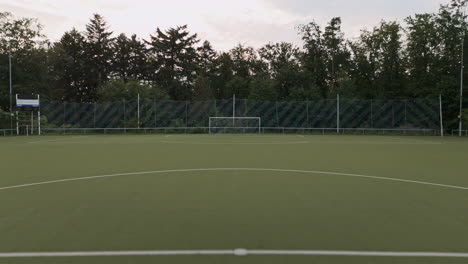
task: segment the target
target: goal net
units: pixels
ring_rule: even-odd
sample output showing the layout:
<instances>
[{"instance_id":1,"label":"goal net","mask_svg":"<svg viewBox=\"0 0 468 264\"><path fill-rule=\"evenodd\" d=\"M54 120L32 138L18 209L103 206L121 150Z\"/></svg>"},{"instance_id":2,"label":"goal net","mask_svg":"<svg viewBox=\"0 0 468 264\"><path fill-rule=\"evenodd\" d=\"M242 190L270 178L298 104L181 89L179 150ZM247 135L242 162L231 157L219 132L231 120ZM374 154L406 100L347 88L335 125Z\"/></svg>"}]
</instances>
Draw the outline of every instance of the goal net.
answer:
<instances>
[{"instance_id":1,"label":"goal net","mask_svg":"<svg viewBox=\"0 0 468 264\"><path fill-rule=\"evenodd\" d=\"M254 133L261 133L261 117L209 117L209 134L218 134L222 133L229 134Z\"/></svg>"}]
</instances>

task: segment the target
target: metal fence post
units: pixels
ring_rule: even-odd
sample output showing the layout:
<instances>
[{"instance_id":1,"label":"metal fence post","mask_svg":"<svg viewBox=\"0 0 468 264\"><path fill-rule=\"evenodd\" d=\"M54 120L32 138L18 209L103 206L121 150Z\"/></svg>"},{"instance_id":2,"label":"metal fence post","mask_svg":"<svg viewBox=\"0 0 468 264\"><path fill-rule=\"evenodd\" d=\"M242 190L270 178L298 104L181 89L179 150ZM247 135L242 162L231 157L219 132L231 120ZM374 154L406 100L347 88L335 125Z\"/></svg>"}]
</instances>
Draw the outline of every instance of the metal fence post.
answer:
<instances>
[{"instance_id":1,"label":"metal fence post","mask_svg":"<svg viewBox=\"0 0 468 264\"><path fill-rule=\"evenodd\" d=\"M19 134L19 122L18 111L16 111L16 132L18 136Z\"/></svg>"},{"instance_id":2,"label":"metal fence post","mask_svg":"<svg viewBox=\"0 0 468 264\"><path fill-rule=\"evenodd\" d=\"M439 101L440 115L440 131L441 137L444 137L443 124L443 117L442 102L442 98L440 93L439 97Z\"/></svg>"},{"instance_id":3,"label":"metal fence post","mask_svg":"<svg viewBox=\"0 0 468 264\"><path fill-rule=\"evenodd\" d=\"M279 127L279 120L278 111L277 102L275 102L275 109L276 113L277 127Z\"/></svg>"},{"instance_id":4,"label":"metal fence post","mask_svg":"<svg viewBox=\"0 0 468 264\"><path fill-rule=\"evenodd\" d=\"M217 105L216 98L214 101L214 108L215 112L214 110L214 116L218 116Z\"/></svg>"},{"instance_id":5,"label":"metal fence post","mask_svg":"<svg viewBox=\"0 0 468 264\"><path fill-rule=\"evenodd\" d=\"M65 126L66 120L65 122L66 116L66 102L64 102L63 105L63 123L62 127L66 127Z\"/></svg>"},{"instance_id":6,"label":"metal fence post","mask_svg":"<svg viewBox=\"0 0 468 264\"><path fill-rule=\"evenodd\" d=\"M41 111L39 107L38 114L38 135L41 135Z\"/></svg>"},{"instance_id":7,"label":"metal fence post","mask_svg":"<svg viewBox=\"0 0 468 264\"><path fill-rule=\"evenodd\" d=\"M155 129L157 127L156 110L156 99L154 99L153 102L153 107L154 121L154 125Z\"/></svg>"},{"instance_id":8,"label":"metal fence post","mask_svg":"<svg viewBox=\"0 0 468 264\"><path fill-rule=\"evenodd\" d=\"M96 128L96 102L94 102L93 115L93 127Z\"/></svg>"},{"instance_id":9,"label":"metal fence post","mask_svg":"<svg viewBox=\"0 0 468 264\"><path fill-rule=\"evenodd\" d=\"M124 129L124 133L126 133L127 124L126 121L126 101L124 98L123 103L123 117L124 121L123 123Z\"/></svg>"},{"instance_id":10,"label":"metal fence post","mask_svg":"<svg viewBox=\"0 0 468 264\"><path fill-rule=\"evenodd\" d=\"M139 129L140 127L140 96L138 92L137 101L137 123Z\"/></svg>"},{"instance_id":11,"label":"metal fence post","mask_svg":"<svg viewBox=\"0 0 468 264\"><path fill-rule=\"evenodd\" d=\"M340 125L340 98L338 93L337 95L337 132L339 135Z\"/></svg>"},{"instance_id":12,"label":"metal fence post","mask_svg":"<svg viewBox=\"0 0 468 264\"><path fill-rule=\"evenodd\" d=\"M189 102L185 101L185 126L187 129L188 125L188 103Z\"/></svg>"},{"instance_id":13,"label":"metal fence post","mask_svg":"<svg viewBox=\"0 0 468 264\"><path fill-rule=\"evenodd\" d=\"M405 113L404 111L405 115L404 113L405 119L405 128L408 128L407 119L407 98L405 101Z\"/></svg>"}]
</instances>

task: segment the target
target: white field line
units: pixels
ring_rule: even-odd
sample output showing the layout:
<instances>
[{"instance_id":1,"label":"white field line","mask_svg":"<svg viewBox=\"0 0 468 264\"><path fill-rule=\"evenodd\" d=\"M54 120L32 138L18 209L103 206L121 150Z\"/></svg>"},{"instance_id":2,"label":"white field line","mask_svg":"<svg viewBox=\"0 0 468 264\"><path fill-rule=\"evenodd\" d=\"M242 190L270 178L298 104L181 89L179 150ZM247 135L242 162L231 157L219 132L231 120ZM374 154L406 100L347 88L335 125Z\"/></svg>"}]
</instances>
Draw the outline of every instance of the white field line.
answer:
<instances>
[{"instance_id":1,"label":"white field line","mask_svg":"<svg viewBox=\"0 0 468 264\"><path fill-rule=\"evenodd\" d=\"M330 141L324 140L322 141L300 141L278 142L227 142L229 141L221 142L204 142L182 141L160 141L160 143L169 144L175 144L198 145L278 145L299 144L346 144L353 145L357 144L374 145L440 145L443 143L435 142L384 142L362 141L351 142L341 141Z\"/></svg>"},{"instance_id":2,"label":"white field line","mask_svg":"<svg viewBox=\"0 0 468 264\"><path fill-rule=\"evenodd\" d=\"M443 142L438 141L441 140L440 138L436 139L439 140L436 142L433 141L420 138L415 138L400 136L392 136L390 137L399 140L408 140L417 142L426 143L430 143L434 144L439 143L441 144Z\"/></svg>"},{"instance_id":3,"label":"white field line","mask_svg":"<svg viewBox=\"0 0 468 264\"><path fill-rule=\"evenodd\" d=\"M40 182L0 187L0 190L15 189L40 185L51 184L65 182L88 180L102 178L137 175L153 174L172 173L189 172L210 171L253 171L276 172L303 173L316 174L331 175L353 177L373 179L418 184L464 190L468 190L468 187L435 183L421 181L396 178L374 176L366 175L345 173L320 171L304 170L278 169L258 168L200 168L196 169L186 169L164 170L155 171L137 172L124 173L101 175L84 177L55 180Z\"/></svg>"},{"instance_id":4,"label":"white field line","mask_svg":"<svg viewBox=\"0 0 468 264\"><path fill-rule=\"evenodd\" d=\"M28 142L28 143L33 144L37 143L52 142L60 141L74 138L80 138L89 137L87 136L71 136L73 137L68 137L55 139L45 140L41 140Z\"/></svg>"},{"instance_id":5,"label":"white field line","mask_svg":"<svg viewBox=\"0 0 468 264\"><path fill-rule=\"evenodd\" d=\"M161 143L170 144L179 144L200 145L278 145L301 144L305 144L310 143L309 141L305 141L287 142L204 142L193 142L173 141L160 141Z\"/></svg>"},{"instance_id":6,"label":"white field line","mask_svg":"<svg viewBox=\"0 0 468 264\"><path fill-rule=\"evenodd\" d=\"M165 140L167 141L143 142L135 142L132 144L169 144L192 145L288 145L311 144L332 144L355 145L440 145L444 143L404 142L382 142L362 141L356 142L334 141L298 141L276 142L210 142L195 142L173 141ZM52 140L33 142L28 142L38 144L38 143L65 144L87 144L98 145L119 144L112 141L107 141L103 140L95 141L61 141L61 138L53 141Z\"/></svg>"},{"instance_id":7,"label":"white field line","mask_svg":"<svg viewBox=\"0 0 468 264\"><path fill-rule=\"evenodd\" d=\"M391 251L348 251L314 250L256 250L237 249L233 250L160 250L138 251L84 251L62 252L22 252L0 253L0 258L14 258L37 257L84 257L107 256L152 256L195 255L233 255L237 256L256 255L261 255L265 256L272 255L294 255L317 256L339 256L392 257L428 257L451 258L468 258L468 253L442 252L411 252L405 251L401 252Z\"/></svg>"}]
</instances>

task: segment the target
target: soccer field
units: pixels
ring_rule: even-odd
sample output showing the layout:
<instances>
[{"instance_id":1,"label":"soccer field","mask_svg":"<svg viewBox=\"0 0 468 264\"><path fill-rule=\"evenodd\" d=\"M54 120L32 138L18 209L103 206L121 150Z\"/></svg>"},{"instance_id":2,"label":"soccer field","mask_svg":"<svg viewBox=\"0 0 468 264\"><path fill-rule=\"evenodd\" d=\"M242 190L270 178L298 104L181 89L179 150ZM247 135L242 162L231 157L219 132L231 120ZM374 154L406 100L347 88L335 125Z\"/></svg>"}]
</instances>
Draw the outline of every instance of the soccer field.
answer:
<instances>
[{"instance_id":1,"label":"soccer field","mask_svg":"<svg viewBox=\"0 0 468 264\"><path fill-rule=\"evenodd\" d=\"M208 263L468 263L468 139L427 137L259 135L91 135L81 136L0 137L0 263Z\"/></svg>"}]
</instances>

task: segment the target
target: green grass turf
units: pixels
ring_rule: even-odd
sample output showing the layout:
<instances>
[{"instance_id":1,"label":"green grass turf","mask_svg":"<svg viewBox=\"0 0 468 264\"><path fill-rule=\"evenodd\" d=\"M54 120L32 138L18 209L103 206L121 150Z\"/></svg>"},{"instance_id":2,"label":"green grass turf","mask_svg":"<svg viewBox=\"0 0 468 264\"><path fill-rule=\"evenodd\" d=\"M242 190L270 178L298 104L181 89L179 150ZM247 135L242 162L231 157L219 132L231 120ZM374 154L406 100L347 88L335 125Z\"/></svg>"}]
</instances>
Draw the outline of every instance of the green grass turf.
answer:
<instances>
[{"instance_id":1,"label":"green grass turf","mask_svg":"<svg viewBox=\"0 0 468 264\"><path fill-rule=\"evenodd\" d=\"M468 190L401 182L333 175L284 172L235 170L231 171L202 171L133 175L56 183L12 189L0 190L0 252L100 251L107 250L222 249L271 249L468 252ZM0 187L63 179L109 174L179 169L216 168L265 168L321 171L372 175L468 187L468 139L427 137L250 135L175 135L103 136L0 137ZM289 263L465 263L467 259L373 257L277 256L188 256L157 257L92 257L0 259L0 263Z\"/></svg>"}]
</instances>

